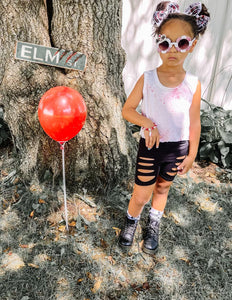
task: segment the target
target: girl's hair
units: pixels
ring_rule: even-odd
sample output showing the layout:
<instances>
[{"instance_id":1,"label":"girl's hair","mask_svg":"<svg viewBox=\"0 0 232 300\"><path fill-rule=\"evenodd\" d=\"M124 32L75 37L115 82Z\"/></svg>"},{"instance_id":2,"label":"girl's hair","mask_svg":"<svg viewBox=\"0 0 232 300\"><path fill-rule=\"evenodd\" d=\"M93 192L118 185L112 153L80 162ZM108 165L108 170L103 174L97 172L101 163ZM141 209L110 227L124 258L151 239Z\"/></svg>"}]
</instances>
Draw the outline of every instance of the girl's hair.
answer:
<instances>
[{"instance_id":1,"label":"girl's hair","mask_svg":"<svg viewBox=\"0 0 232 300\"><path fill-rule=\"evenodd\" d=\"M156 24L153 17L153 24L154 30L153 35L159 35L161 31L163 26L170 20L174 19L178 19L186 22L190 24L194 35L194 37L199 37L199 35L203 35L207 27L207 25L203 26L199 26L197 22L197 17L194 15L176 12L173 13L169 13L163 20L159 26ZM163 1L158 4L156 8L156 12L162 12L166 10L168 6L173 2L170 1ZM201 7L201 11L199 12L199 16L205 16L209 18L210 16L208 10L204 4L202 2Z\"/></svg>"}]
</instances>

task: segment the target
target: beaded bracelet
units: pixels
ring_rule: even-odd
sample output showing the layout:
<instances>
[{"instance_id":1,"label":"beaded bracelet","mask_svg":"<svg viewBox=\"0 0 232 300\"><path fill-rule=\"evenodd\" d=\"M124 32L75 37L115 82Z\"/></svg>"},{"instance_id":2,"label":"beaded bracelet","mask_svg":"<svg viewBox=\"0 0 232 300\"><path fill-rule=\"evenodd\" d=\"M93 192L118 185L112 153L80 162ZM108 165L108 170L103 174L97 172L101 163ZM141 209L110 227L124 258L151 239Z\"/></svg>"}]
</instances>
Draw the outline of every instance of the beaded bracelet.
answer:
<instances>
[{"instance_id":1,"label":"beaded bracelet","mask_svg":"<svg viewBox=\"0 0 232 300\"><path fill-rule=\"evenodd\" d=\"M148 128L142 127L143 130L149 131L149 136L151 136L151 131L156 128L157 128L157 126L154 122L153 124L154 126L150 128Z\"/></svg>"},{"instance_id":2,"label":"beaded bracelet","mask_svg":"<svg viewBox=\"0 0 232 300\"><path fill-rule=\"evenodd\" d=\"M150 131L158 127L157 126L154 122L153 124L154 126L150 128L147 128L143 127L141 128L147 131Z\"/></svg>"}]
</instances>

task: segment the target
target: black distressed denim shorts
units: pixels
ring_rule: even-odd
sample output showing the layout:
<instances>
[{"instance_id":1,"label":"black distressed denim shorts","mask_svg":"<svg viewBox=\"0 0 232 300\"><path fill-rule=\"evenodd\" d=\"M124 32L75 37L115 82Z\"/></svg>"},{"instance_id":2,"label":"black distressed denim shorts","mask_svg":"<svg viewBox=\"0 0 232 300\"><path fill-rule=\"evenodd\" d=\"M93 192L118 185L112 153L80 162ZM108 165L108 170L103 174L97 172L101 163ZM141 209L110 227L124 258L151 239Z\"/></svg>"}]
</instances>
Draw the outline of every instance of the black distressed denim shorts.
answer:
<instances>
[{"instance_id":1,"label":"black distressed denim shorts","mask_svg":"<svg viewBox=\"0 0 232 300\"><path fill-rule=\"evenodd\" d=\"M186 156L188 155L189 147L189 141L167 142L160 143L158 148L154 145L152 149L148 150L145 144L145 139L141 137L139 144L136 167L135 184L142 186L147 186L151 185L155 183L158 176L162 177L165 181L173 181L177 173L177 166L181 164Z\"/></svg>"}]
</instances>

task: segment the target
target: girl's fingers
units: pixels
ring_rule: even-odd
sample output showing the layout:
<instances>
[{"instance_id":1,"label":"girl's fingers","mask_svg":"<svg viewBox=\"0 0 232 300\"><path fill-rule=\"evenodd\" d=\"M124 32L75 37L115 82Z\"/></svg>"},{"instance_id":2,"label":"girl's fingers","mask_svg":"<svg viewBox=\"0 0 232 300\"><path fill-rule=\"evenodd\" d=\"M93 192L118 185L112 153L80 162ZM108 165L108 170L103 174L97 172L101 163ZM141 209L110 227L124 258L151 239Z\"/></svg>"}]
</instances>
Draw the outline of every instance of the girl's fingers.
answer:
<instances>
[{"instance_id":1,"label":"girl's fingers","mask_svg":"<svg viewBox=\"0 0 232 300\"><path fill-rule=\"evenodd\" d=\"M156 139L156 148L159 148L159 134Z\"/></svg>"},{"instance_id":2,"label":"girl's fingers","mask_svg":"<svg viewBox=\"0 0 232 300\"><path fill-rule=\"evenodd\" d=\"M146 147L149 148L150 148L150 138L148 136L146 139Z\"/></svg>"},{"instance_id":3,"label":"girl's fingers","mask_svg":"<svg viewBox=\"0 0 232 300\"><path fill-rule=\"evenodd\" d=\"M145 140L146 146L148 149L149 151L154 145L155 144L156 144L156 148L160 147L159 146L159 135L158 133L153 131L154 130L148 130L147 132L146 130L145 136Z\"/></svg>"},{"instance_id":4,"label":"girl's fingers","mask_svg":"<svg viewBox=\"0 0 232 300\"><path fill-rule=\"evenodd\" d=\"M184 164L182 162L177 168L178 172L179 171L183 170L184 166Z\"/></svg>"},{"instance_id":5,"label":"girl's fingers","mask_svg":"<svg viewBox=\"0 0 232 300\"><path fill-rule=\"evenodd\" d=\"M151 149L153 146L153 138L150 136L149 136L148 149Z\"/></svg>"},{"instance_id":6,"label":"girl's fingers","mask_svg":"<svg viewBox=\"0 0 232 300\"><path fill-rule=\"evenodd\" d=\"M183 164L180 164L177 168L179 174L181 174L185 173L185 164L181 163Z\"/></svg>"},{"instance_id":7,"label":"girl's fingers","mask_svg":"<svg viewBox=\"0 0 232 300\"><path fill-rule=\"evenodd\" d=\"M153 138L150 136L149 136L145 138L146 143L146 147L150 150L153 146Z\"/></svg>"},{"instance_id":8,"label":"girl's fingers","mask_svg":"<svg viewBox=\"0 0 232 300\"><path fill-rule=\"evenodd\" d=\"M145 135L145 142L147 149L149 146L149 136Z\"/></svg>"}]
</instances>

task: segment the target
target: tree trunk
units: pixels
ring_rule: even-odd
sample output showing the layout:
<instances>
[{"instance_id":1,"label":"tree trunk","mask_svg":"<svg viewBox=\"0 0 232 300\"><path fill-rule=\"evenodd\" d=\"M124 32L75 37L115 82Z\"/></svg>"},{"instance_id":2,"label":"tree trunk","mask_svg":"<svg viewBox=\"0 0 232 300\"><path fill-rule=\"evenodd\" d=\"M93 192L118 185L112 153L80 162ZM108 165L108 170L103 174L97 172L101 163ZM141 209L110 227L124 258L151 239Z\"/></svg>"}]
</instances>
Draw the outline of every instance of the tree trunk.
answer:
<instances>
[{"instance_id":1,"label":"tree trunk","mask_svg":"<svg viewBox=\"0 0 232 300\"><path fill-rule=\"evenodd\" d=\"M115 0L88 0L53 0L48 1L38 0L29 1L21 0L13 1L4 0L0 1L1 20L0 42L1 46L0 75L0 104L4 107L5 119L9 126L19 159L20 170L25 180L37 179L44 180L48 171L52 173L54 178L60 178L62 167L61 153L58 143L50 139L43 131L39 123L37 115L38 104L41 97L48 89L58 85L67 86L78 90L85 100L88 112L87 120L81 132L66 144L65 148L67 184L71 187L78 187L83 186L94 189L105 186L112 183L117 184L129 176L133 168L133 163L135 156L135 142L129 130L121 116L121 110L125 97L122 77L125 55L121 47L121 1ZM81 52L87 55L87 65L85 71L75 71L47 66L13 59L16 40Z\"/></svg>"}]
</instances>

